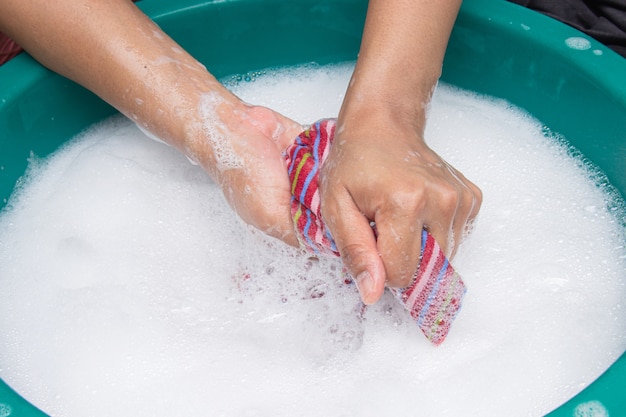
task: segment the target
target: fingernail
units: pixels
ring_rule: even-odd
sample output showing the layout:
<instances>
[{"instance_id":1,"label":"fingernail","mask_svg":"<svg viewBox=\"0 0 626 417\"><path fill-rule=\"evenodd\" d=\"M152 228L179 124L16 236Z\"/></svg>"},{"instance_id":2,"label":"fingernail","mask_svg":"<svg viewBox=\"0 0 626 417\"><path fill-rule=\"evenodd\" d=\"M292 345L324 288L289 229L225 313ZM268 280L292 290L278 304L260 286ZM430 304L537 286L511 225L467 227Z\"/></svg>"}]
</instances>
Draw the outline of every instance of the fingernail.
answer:
<instances>
[{"instance_id":1,"label":"fingernail","mask_svg":"<svg viewBox=\"0 0 626 417\"><path fill-rule=\"evenodd\" d=\"M374 288L374 282L369 272L366 270L357 275L355 279L356 284L360 294L362 301L366 304L372 304L368 299Z\"/></svg>"}]
</instances>

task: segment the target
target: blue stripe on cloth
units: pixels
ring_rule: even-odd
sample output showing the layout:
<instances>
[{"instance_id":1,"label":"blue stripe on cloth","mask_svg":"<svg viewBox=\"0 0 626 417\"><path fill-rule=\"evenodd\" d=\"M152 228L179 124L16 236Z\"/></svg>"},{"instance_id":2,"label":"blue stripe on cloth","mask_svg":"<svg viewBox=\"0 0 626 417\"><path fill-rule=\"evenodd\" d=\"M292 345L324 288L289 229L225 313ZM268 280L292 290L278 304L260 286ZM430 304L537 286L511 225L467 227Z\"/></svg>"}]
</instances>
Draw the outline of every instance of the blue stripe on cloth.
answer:
<instances>
[{"instance_id":1,"label":"blue stripe on cloth","mask_svg":"<svg viewBox=\"0 0 626 417\"><path fill-rule=\"evenodd\" d=\"M311 183L317 172L319 166L316 162L308 174L303 185L299 198L302 203L304 204L307 192Z\"/></svg>"},{"instance_id":2,"label":"blue stripe on cloth","mask_svg":"<svg viewBox=\"0 0 626 417\"><path fill-rule=\"evenodd\" d=\"M444 257L444 263L438 274L437 279L433 288L429 294L425 304L420 311L417 322L418 326L421 326L426 314L434 298L438 291L440 285L445 275L447 269L449 265L448 259Z\"/></svg>"},{"instance_id":3,"label":"blue stripe on cloth","mask_svg":"<svg viewBox=\"0 0 626 417\"><path fill-rule=\"evenodd\" d=\"M315 123L316 133L316 137L314 141L313 150L313 154L316 165L321 163L324 161L320 161L319 154L319 145L321 141L321 135L320 128L321 124L319 121Z\"/></svg>"},{"instance_id":4,"label":"blue stripe on cloth","mask_svg":"<svg viewBox=\"0 0 626 417\"><path fill-rule=\"evenodd\" d=\"M291 175L294 167L296 163L296 157L298 153L302 148L306 148L306 146L304 145L299 145L293 150L292 155L295 157L291 158L291 162L288 169L288 175Z\"/></svg>"},{"instance_id":5,"label":"blue stripe on cloth","mask_svg":"<svg viewBox=\"0 0 626 417\"><path fill-rule=\"evenodd\" d=\"M307 208L306 207L304 211L305 213L307 218L307 222L303 230L303 234L310 248L317 254L319 254L319 252L315 243L310 237L309 235L309 231L312 221L312 211Z\"/></svg>"},{"instance_id":6,"label":"blue stripe on cloth","mask_svg":"<svg viewBox=\"0 0 626 417\"><path fill-rule=\"evenodd\" d=\"M324 233L330 245L331 250L335 251L333 252L338 252L338 250L335 242L330 232L326 227L325 229L325 233Z\"/></svg>"}]
</instances>

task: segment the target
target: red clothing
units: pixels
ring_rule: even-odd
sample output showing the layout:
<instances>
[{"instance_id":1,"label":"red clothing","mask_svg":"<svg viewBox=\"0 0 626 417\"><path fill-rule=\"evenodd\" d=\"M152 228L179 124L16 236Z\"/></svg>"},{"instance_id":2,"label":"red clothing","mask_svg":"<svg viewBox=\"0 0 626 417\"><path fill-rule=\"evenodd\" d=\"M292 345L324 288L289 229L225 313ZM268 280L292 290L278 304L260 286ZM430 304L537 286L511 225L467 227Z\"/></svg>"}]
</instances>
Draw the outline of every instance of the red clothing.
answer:
<instances>
[{"instance_id":1,"label":"red clothing","mask_svg":"<svg viewBox=\"0 0 626 417\"><path fill-rule=\"evenodd\" d=\"M2 33L0 31L0 65L1 65L8 61L17 55L22 51L22 48L18 45L11 39Z\"/></svg>"}]
</instances>

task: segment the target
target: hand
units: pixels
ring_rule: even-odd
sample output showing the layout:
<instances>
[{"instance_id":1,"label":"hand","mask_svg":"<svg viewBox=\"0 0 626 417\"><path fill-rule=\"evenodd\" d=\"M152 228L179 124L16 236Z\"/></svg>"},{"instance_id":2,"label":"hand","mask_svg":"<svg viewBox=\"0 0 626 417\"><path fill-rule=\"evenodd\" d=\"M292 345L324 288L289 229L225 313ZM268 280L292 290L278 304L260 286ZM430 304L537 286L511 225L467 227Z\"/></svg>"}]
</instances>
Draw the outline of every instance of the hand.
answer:
<instances>
[{"instance_id":1,"label":"hand","mask_svg":"<svg viewBox=\"0 0 626 417\"><path fill-rule=\"evenodd\" d=\"M278 113L264 107L247 105L231 97L224 100L219 99L214 108L216 112L202 122L209 130L195 142L206 146L197 146L190 156L198 160L220 186L229 203L243 220L260 230L293 246L299 246L295 233L290 208L290 186L282 153L303 129L301 125Z\"/></svg>"},{"instance_id":2,"label":"hand","mask_svg":"<svg viewBox=\"0 0 626 417\"><path fill-rule=\"evenodd\" d=\"M367 305L376 302L383 293L385 285L393 287L405 287L409 285L419 262L421 242L421 231L424 226L433 236L448 256L453 256L468 226L478 213L482 200L482 194L478 188L426 146L418 130L395 121L370 118L360 123L340 124L329 156L320 173L320 186L322 214L337 245L346 266L355 279L363 300ZM370 221L375 221L378 238L372 232Z\"/></svg>"},{"instance_id":3,"label":"hand","mask_svg":"<svg viewBox=\"0 0 626 417\"><path fill-rule=\"evenodd\" d=\"M297 244L291 220L289 184L280 152L301 132L301 126L269 109L247 105L227 91L204 67L178 45L131 2L124 0L97 1L76 0L48 3L42 0L27 2L11 0L0 2L0 29L9 35L43 64L88 88L152 134L199 162L221 187L229 202L244 220L260 229L293 245Z\"/></svg>"}]
</instances>

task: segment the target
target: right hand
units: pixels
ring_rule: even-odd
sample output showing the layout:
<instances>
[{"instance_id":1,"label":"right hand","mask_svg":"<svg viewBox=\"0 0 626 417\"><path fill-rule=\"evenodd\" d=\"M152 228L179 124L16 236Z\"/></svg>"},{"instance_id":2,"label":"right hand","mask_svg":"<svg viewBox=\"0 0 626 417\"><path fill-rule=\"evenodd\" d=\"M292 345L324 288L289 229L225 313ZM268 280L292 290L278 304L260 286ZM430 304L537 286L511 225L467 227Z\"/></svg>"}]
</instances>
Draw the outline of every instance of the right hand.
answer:
<instances>
[{"instance_id":1,"label":"right hand","mask_svg":"<svg viewBox=\"0 0 626 417\"><path fill-rule=\"evenodd\" d=\"M406 287L410 284L419 262L421 247L421 231L424 227L432 234L448 257L453 256L468 226L476 216L481 205L482 194L479 188L448 164L427 146L418 130L411 126L404 126L397 120L381 120L378 116L339 125L329 156L320 173L320 187L323 217L332 234L346 266L356 282L364 302L370 305L379 299L386 285L392 287ZM371 220L375 222L378 236L374 237L370 224Z\"/></svg>"}]
</instances>

